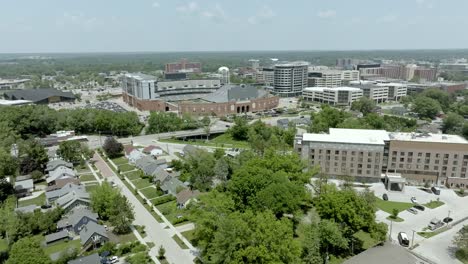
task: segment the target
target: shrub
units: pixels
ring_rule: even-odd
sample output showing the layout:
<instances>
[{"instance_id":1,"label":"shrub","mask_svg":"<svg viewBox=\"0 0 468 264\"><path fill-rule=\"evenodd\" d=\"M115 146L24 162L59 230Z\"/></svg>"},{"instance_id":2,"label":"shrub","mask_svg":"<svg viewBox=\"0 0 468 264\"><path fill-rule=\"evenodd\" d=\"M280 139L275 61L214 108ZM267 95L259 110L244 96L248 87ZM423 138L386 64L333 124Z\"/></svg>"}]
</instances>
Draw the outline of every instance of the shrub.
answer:
<instances>
[{"instance_id":1,"label":"shrub","mask_svg":"<svg viewBox=\"0 0 468 264\"><path fill-rule=\"evenodd\" d=\"M158 205L166 203L170 201L172 201L176 199L177 198L171 195L166 195L161 197L160 197L153 200L153 205Z\"/></svg>"}]
</instances>

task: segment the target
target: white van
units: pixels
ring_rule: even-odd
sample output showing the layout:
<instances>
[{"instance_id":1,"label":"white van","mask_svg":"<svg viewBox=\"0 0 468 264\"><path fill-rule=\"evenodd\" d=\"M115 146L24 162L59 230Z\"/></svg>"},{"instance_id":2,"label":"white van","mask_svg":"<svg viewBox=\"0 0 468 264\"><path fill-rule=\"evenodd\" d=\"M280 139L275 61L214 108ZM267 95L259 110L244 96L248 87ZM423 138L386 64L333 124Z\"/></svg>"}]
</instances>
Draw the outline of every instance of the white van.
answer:
<instances>
[{"instance_id":1,"label":"white van","mask_svg":"<svg viewBox=\"0 0 468 264\"><path fill-rule=\"evenodd\" d=\"M409 240L407 234L403 232L399 232L401 233L398 233L398 240L401 246L406 247L410 246L409 245Z\"/></svg>"}]
</instances>

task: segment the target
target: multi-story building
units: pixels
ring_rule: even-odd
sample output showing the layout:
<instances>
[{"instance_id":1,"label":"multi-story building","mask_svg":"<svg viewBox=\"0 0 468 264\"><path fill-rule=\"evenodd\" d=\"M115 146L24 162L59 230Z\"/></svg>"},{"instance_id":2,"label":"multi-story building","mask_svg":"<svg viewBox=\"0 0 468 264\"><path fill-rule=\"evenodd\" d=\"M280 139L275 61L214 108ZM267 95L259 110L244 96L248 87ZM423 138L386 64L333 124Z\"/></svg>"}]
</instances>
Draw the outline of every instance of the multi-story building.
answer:
<instances>
[{"instance_id":1,"label":"multi-story building","mask_svg":"<svg viewBox=\"0 0 468 264\"><path fill-rule=\"evenodd\" d=\"M437 69L433 68L422 68L420 67L414 70L414 77L420 78L418 79L421 81L435 81L437 76Z\"/></svg>"},{"instance_id":2,"label":"multi-story building","mask_svg":"<svg viewBox=\"0 0 468 264\"><path fill-rule=\"evenodd\" d=\"M447 186L456 188L463 187L468 188L468 141L457 135L388 132L380 130L340 129L330 128L329 134L304 134L295 139L295 149L300 153L301 157L311 165L320 165L322 172L334 176L353 176L361 180L379 181L384 173L390 171L399 173L409 181L417 183L443 184Z\"/></svg>"},{"instance_id":3,"label":"multi-story building","mask_svg":"<svg viewBox=\"0 0 468 264\"><path fill-rule=\"evenodd\" d=\"M124 75L121 80L122 88L123 93L130 95L130 100L134 101L135 98L147 99L148 100L155 99L155 95L154 93L157 83L157 79L156 77L140 73L130 73ZM129 104L133 104L134 102L128 102Z\"/></svg>"},{"instance_id":4,"label":"multi-story building","mask_svg":"<svg viewBox=\"0 0 468 264\"><path fill-rule=\"evenodd\" d=\"M388 87L388 100L399 101L402 97L407 96L407 84L401 83L378 83L375 85L383 87Z\"/></svg>"},{"instance_id":5,"label":"multi-story building","mask_svg":"<svg viewBox=\"0 0 468 264\"><path fill-rule=\"evenodd\" d=\"M183 58L180 62L168 63L165 67L165 72L168 73L177 73L181 72L190 73L200 73L202 72L202 68L201 63L195 62L188 62L188 60L184 59Z\"/></svg>"},{"instance_id":6,"label":"multi-story building","mask_svg":"<svg viewBox=\"0 0 468 264\"><path fill-rule=\"evenodd\" d=\"M281 97L289 97L298 96L302 94L302 90L307 87L307 83L308 63L306 62L290 62L292 63L276 64L274 67L274 81L273 85L275 94Z\"/></svg>"},{"instance_id":7,"label":"multi-story building","mask_svg":"<svg viewBox=\"0 0 468 264\"><path fill-rule=\"evenodd\" d=\"M375 82L369 81L351 81L349 85L353 87L360 88L363 92L363 96L375 101L376 103L380 103L385 102L388 100L388 92L389 88L386 86L377 86Z\"/></svg>"},{"instance_id":8,"label":"multi-story building","mask_svg":"<svg viewBox=\"0 0 468 264\"><path fill-rule=\"evenodd\" d=\"M382 74L381 72L382 77L389 79L404 79L406 74L406 67L403 65L382 65Z\"/></svg>"},{"instance_id":9,"label":"multi-story building","mask_svg":"<svg viewBox=\"0 0 468 264\"><path fill-rule=\"evenodd\" d=\"M342 74L341 79L343 82L358 81L360 80L360 74L358 70L345 70L340 73Z\"/></svg>"},{"instance_id":10,"label":"multi-story building","mask_svg":"<svg viewBox=\"0 0 468 264\"><path fill-rule=\"evenodd\" d=\"M316 87L309 87L304 89L302 95L304 101L312 102L316 102L328 104L336 106L350 106L353 102L358 100L363 96L363 92L361 89L352 87L338 87L334 88Z\"/></svg>"},{"instance_id":11,"label":"multi-story building","mask_svg":"<svg viewBox=\"0 0 468 264\"><path fill-rule=\"evenodd\" d=\"M324 87L331 88L338 87L342 86L342 71L336 70L324 70L320 71L308 72L308 87Z\"/></svg>"},{"instance_id":12,"label":"multi-story building","mask_svg":"<svg viewBox=\"0 0 468 264\"><path fill-rule=\"evenodd\" d=\"M274 68L263 68L262 72L263 74L263 79L266 86L274 86L274 81L275 77L274 72L275 72Z\"/></svg>"}]
</instances>

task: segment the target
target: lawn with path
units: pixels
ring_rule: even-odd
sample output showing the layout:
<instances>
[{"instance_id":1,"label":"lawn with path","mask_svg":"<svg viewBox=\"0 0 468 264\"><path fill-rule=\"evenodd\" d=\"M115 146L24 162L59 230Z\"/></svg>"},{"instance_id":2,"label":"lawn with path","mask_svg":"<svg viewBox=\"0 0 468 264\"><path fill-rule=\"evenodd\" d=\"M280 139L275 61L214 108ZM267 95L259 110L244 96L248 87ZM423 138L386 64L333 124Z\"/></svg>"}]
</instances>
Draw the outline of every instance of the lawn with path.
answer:
<instances>
[{"instance_id":1,"label":"lawn with path","mask_svg":"<svg viewBox=\"0 0 468 264\"><path fill-rule=\"evenodd\" d=\"M96 184L87 184L89 185L85 185L85 188L88 193L90 193L100 185Z\"/></svg>"},{"instance_id":2,"label":"lawn with path","mask_svg":"<svg viewBox=\"0 0 468 264\"><path fill-rule=\"evenodd\" d=\"M150 186L153 184L147 179L136 179L138 180L133 180L132 182L135 186L138 189L142 189Z\"/></svg>"},{"instance_id":3,"label":"lawn with path","mask_svg":"<svg viewBox=\"0 0 468 264\"><path fill-rule=\"evenodd\" d=\"M439 201L432 201L432 200L428 203L424 204L424 206L429 208L432 209L439 207L445 204L443 203L445 202Z\"/></svg>"},{"instance_id":4,"label":"lawn with path","mask_svg":"<svg viewBox=\"0 0 468 264\"><path fill-rule=\"evenodd\" d=\"M124 157L122 155L122 157L111 159L114 163L115 164L118 166L118 165L127 164L128 162L128 160Z\"/></svg>"},{"instance_id":5,"label":"lawn with path","mask_svg":"<svg viewBox=\"0 0 468 264\"><path fill-rule=\"evenodd\" d=\"M26 200L18 201L18 207L22 207L31 205L35 205L40 206L45 204L46 200L45 194L43 192L42 194L35 198Z\"/></svg>"},{"instance_id":6,"label":"lawn with path","mask_svg":"<svg viewBox=\"0 0 468 264\"><path fill-rule=\"evenodd\" d=\"M133 171L126 173L121 173L130 180L133 181L131 180L136 180L141 178L141 174L140 171Z\"/></svg>"},{"instance_id":7,"label":"lawn with path","mask_svg":"<svg viewBox=\"0 0 468 264\"><path fill-rule=\"evenodd\" d=\"M135 167L127 163L123 164L118 165L118 167L120 171L121 172L125 172L130 171L135 169Z\"/></svg>"},{"instance_id":8,"label":"lawn with path","mask_svg":"<svg viewBox=\"0 0 468 264\"><path fill-rule=\"evenodd\" d=\"M159 190L155 189L157 188L152 186L144 189L141 189L140 192L148 199L152 199L160 196L163 195L163 192Z\"/></svg>"},{"instance_id":9,"label":"lawn with path","mask_svg":"<svg viewBox=\"0 0 468 264\"><path fill-rule=\"evenodd\" d=\"M176 220L180 220L177 218L184 217L186 220L189 213L190 212L186 209L181 209L177 208L177 203L174 199L173 201L158 205L156 207L167 219L169 221L173 224L174 224Z\"/></svg>"},{"instance_id":10,"label":"lawn with path","mask_svg":"<svg viewBox=\"0 0 468 264\"><path fill-rule=\"evenodd\" d=\"M81 182L94 181L96 181L96 179L93 174L82 174L84 175L80 175L79 178Z\"/></svg>"},{"instance_id":11,"label":"lawn with path","mask_svg":"<svg viewBox=\"0 0 468 264\"><path fill-rule=\"evenodd\" d=\"M376 199L376 204L377 208L390 214L392 214L393 210L393 209L397 209L400 212L404 211L412 207L413 207L414 204L410 203L399 202L389 201L385 201L379 198Z\"/></svg>"},{"instance_id":12,"label":"lawn with path","mask_svg":"<svg viewBox=\"0 0 468 264\"><path fill-rule=\"evenodd\" d=\"M67 250L71 248L75 248L79 249L81 248L81 244L79 239L75 239L77 240L66 241L68 240L64 241L56 242L50 245L44 247L44 250L47 255L49 255Z\"/></svg>"}]
</instances>

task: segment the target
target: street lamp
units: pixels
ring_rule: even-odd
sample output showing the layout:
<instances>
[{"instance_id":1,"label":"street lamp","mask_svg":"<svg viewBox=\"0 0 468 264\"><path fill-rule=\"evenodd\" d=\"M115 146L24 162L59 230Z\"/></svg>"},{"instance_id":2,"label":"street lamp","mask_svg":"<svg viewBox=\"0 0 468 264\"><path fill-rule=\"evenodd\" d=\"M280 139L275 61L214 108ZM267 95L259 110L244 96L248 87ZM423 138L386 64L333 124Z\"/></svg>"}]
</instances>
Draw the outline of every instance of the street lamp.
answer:
<instances>
[{"instance_id":1,"label":"street lamp","mask_svg":"<svg viewBox=\"0 0 468 264\"><path fill-rule=\"evenodd\" d=\"M392 230L393 220L390 220L391 223L390 228L389 237L389 241L392 241L391 234L392 234Z\"/></svg>"},{"instance_id":2,"label":"street lamp","mask_svg":"<svg viewBox=\"0 0 468 264\"><path fill-rule=\"evenodd\" d=\"M412 230L413 234L412 232L412 239L411 248L413 248L414 242L414 238L415 230Z\"/></svg>"}]
</instances>

